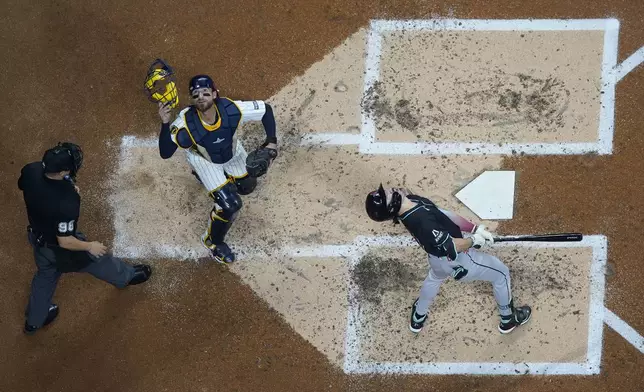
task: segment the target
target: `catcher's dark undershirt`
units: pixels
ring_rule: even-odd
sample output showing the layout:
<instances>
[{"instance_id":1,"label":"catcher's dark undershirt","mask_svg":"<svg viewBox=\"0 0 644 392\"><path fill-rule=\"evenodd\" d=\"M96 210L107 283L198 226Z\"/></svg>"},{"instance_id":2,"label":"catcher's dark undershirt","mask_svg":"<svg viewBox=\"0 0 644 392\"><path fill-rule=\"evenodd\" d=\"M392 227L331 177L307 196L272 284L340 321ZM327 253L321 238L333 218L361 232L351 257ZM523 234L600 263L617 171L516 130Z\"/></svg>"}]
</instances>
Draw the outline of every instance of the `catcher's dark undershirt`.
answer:
<instances>
[{"instance_id":1,"label":"catcher's dark undershirt","mask_svg":"<svg viewBox=\"0 0 644 392\"><path fill-rule=\"evenodd\" d=\"M171 139L170 127L170 123L162 123L159 140L159 148L160 154L163 159L168 159L174 154L178 147ZM274 143L276 142L276 125L273 113L272 108L269 104L265 104L265 112L262 118L262 122L267 136L267 140Z\"/></svg>"}]
</instances>

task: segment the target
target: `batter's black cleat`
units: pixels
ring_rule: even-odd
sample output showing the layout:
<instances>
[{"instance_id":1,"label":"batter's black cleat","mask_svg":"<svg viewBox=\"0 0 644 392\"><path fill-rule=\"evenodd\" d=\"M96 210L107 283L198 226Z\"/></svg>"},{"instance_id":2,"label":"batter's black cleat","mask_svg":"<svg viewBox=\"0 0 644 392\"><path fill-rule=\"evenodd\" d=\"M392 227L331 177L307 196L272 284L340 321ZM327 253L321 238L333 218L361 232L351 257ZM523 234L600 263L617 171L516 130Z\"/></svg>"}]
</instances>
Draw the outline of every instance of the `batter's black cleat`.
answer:
<instances>
[{"instance_id":1,"label":"batter's black cleat","mask_svg":"<svg viewBox=\"0 0 644 392\"><path fill-rule=\"evenodd\" d=\"M414 333L419 333L422 329L424 324L427 319L427 314L422 315L422 316L416 313L417 306L418 302L417 298L412 307L410 322L409 329Z\"/></svg>"},{"instance_id":2,"label":"batter's black cleat","mask_svg":"<svg viewBox=\"0 0 644 392\"><path fill-rule=\"evenodd\" d=\"M530 320L531 316L531 308L528 306L523 306L515 308L513 314L509 316L501 316L501 321L498 328L502 334L507 334L513 331L517 327L525 324Z\"/></svg>"},{"instance_id":3,"label":"batter's black cleat","mask_svg":"<svg viewBox=\"0 0 644 392\"><path fill-rule=\"evenodd\" d=\"M152 268L148 265L140 264L134 266L135 270L135 273L133 277L130 281L128 285L137 285L146 282L150 277L152 273Z\"/></svg>"},{"instance_id":4,"label":"batter's black cleat","mask_svg":"<svg viewBox=\"0 0 644 392\"><path fill-rule=\"evenodd\" d=\"M59 313L59 307L55 304L51 304L49 308L47 317L43 323L43 327L48 325L54 321L57 317ZM28 335L32 335L40 328L35 326L30 325L25 322L24 333Z\"/></svg>"}]
</instances>

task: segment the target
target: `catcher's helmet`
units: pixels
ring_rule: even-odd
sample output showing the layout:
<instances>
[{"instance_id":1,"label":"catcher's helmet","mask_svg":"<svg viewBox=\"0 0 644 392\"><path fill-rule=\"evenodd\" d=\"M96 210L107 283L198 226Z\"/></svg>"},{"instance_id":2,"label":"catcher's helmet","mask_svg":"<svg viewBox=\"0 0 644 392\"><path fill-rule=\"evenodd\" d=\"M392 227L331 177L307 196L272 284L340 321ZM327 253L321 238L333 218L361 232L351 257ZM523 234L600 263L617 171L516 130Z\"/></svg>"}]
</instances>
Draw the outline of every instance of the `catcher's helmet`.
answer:
<instances>
[{"instance_id":1,"label":"catcher's helmet","mask_svg":"<svg viewBox=\"0 0 644 392\"><path fill-rule=\"evenodd\" d=\"M59 142L56 146L46 151L42 159L42 164L45 173L58 173L62 171L70 171L70 176L74 178L81 167L83 162L83 153L79 145L68 142Z\"/></svg>"},{"instance_id":2,"label":"catcher's helmet","mask_svg":"<svg viewBox=\"0 0 644 392\"><path fill-rule=\"evenodd\" d=\"M217 90L215 85L211 77L207 75L202 74L192 77L189 83L189 91L191 94L194 90L202 88L209 88L215 91Z\"/></svg>"},{"instance_id":3,"label":"catcher's helmet","mask_svg":"<svg viewBox=\"0 0 644 392\"><path fill-rule=\"evenodd\" d=\"M365 207L368 215L374 221L380 222L392 219L397 220L396 215L401 208L402 198L398 192L393 192L391 201L388 205L387 202L386 193L381 183L378 190L368 193L365 203Z\"/></svg>"},{"instance_id":4,"label":"catcher's helmet","mask_svg":"<svg viewBox=\"0 0 644 392\"><path fill-rule=\"evenodd\" d=\"M179 102L174 72L172 68L161 59L156 59L149 67L144 85L149 99L153 102L169 103L172 108L176 107Z\"/></svg>"}]
</instances>

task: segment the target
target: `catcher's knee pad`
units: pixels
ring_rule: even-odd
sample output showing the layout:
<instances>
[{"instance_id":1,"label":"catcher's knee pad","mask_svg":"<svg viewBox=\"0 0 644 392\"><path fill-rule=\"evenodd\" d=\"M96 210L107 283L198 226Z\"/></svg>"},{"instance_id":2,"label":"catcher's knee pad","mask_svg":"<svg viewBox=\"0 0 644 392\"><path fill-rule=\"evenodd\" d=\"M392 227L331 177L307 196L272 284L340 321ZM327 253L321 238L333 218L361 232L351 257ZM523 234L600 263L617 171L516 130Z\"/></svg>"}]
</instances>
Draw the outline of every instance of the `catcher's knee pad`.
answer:
<instances>
[{"instance_id":1,"label":"catcher's knee pad","mask_svg":"<svg viewBox=\"0 0 644 392\"><path fill-rule=\"evenodd\" d=\"M242 195L247 195L253 192L257 185L257 178L253 177L249 175L244 176L246 177L238 178L234 179L235 184L237 187L238 193Z\"/></svg>"},{"instance_id":2,"label":"catcher's knee pad","mask_svg":"<svg viewBox=\"0 0 644 392\"><path fill-rule=\"evenodd\" d=\"M215 200L221 209L221 212L217 214L222 218L226 220L230 220L235 217L237 212L241 209L243 205L242 200L234 183L229 182L213 194Z\"/></svg>"}]
</instances>

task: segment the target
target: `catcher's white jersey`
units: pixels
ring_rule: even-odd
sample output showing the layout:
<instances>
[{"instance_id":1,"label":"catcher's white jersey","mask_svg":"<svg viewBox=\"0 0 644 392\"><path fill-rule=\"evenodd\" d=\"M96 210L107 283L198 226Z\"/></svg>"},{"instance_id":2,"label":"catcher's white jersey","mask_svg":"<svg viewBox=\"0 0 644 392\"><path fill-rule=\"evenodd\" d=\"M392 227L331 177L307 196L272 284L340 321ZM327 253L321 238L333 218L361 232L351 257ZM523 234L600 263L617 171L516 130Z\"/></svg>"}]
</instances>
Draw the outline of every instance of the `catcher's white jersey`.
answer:
<instances>
[{"instance_id":1,"label":"catcher's white jersey","mask_svg":"<svg viewBox=\"0 0 644 392\"><path fill-rule=\"evenodd\" d=\"M197 174L207 191L211 193L219 189L229 181L229 177L241 178L247 175L246 166L246 159L248 154L242 144L237 142L237 133L233 138L233 148L234 154L232 158L224 163L214 163L209 160L208 155L205 151L198 151L204 147L196 145L197 150L189 149L185 150L188 163ZM241 119L239 125L252 121L261 121L266 111L266 109L264 101L254 100L256 101L233 101L241 113ZM177 117L171 125L171 129L177 129L186 128L185 114L190 108L188 107L180 111ZM171 131L171 137L174 143L179 144L177 137L177 133ZM202 124L208 129L211 125L205 124L202 119ZM220 139L218 137L215 142Z\"/></svg>"},{"instance_id":2,"label":"catcher's white jersey","mask_svg":"<svg viewBox=\"0 0 644 392\"><path fill-rule=\"evenodd\" d=\"M247 153L241 143L237 143L237 148L232 159L225 163L221 164L213 163L205 159L197 153L191 150L186 150L186 156L189 164L197 174L207 191L211 193L218 190L228 182L229 176L239 178L245 177L247 174L246 163Z\"/></svg>"}]
</instances>

